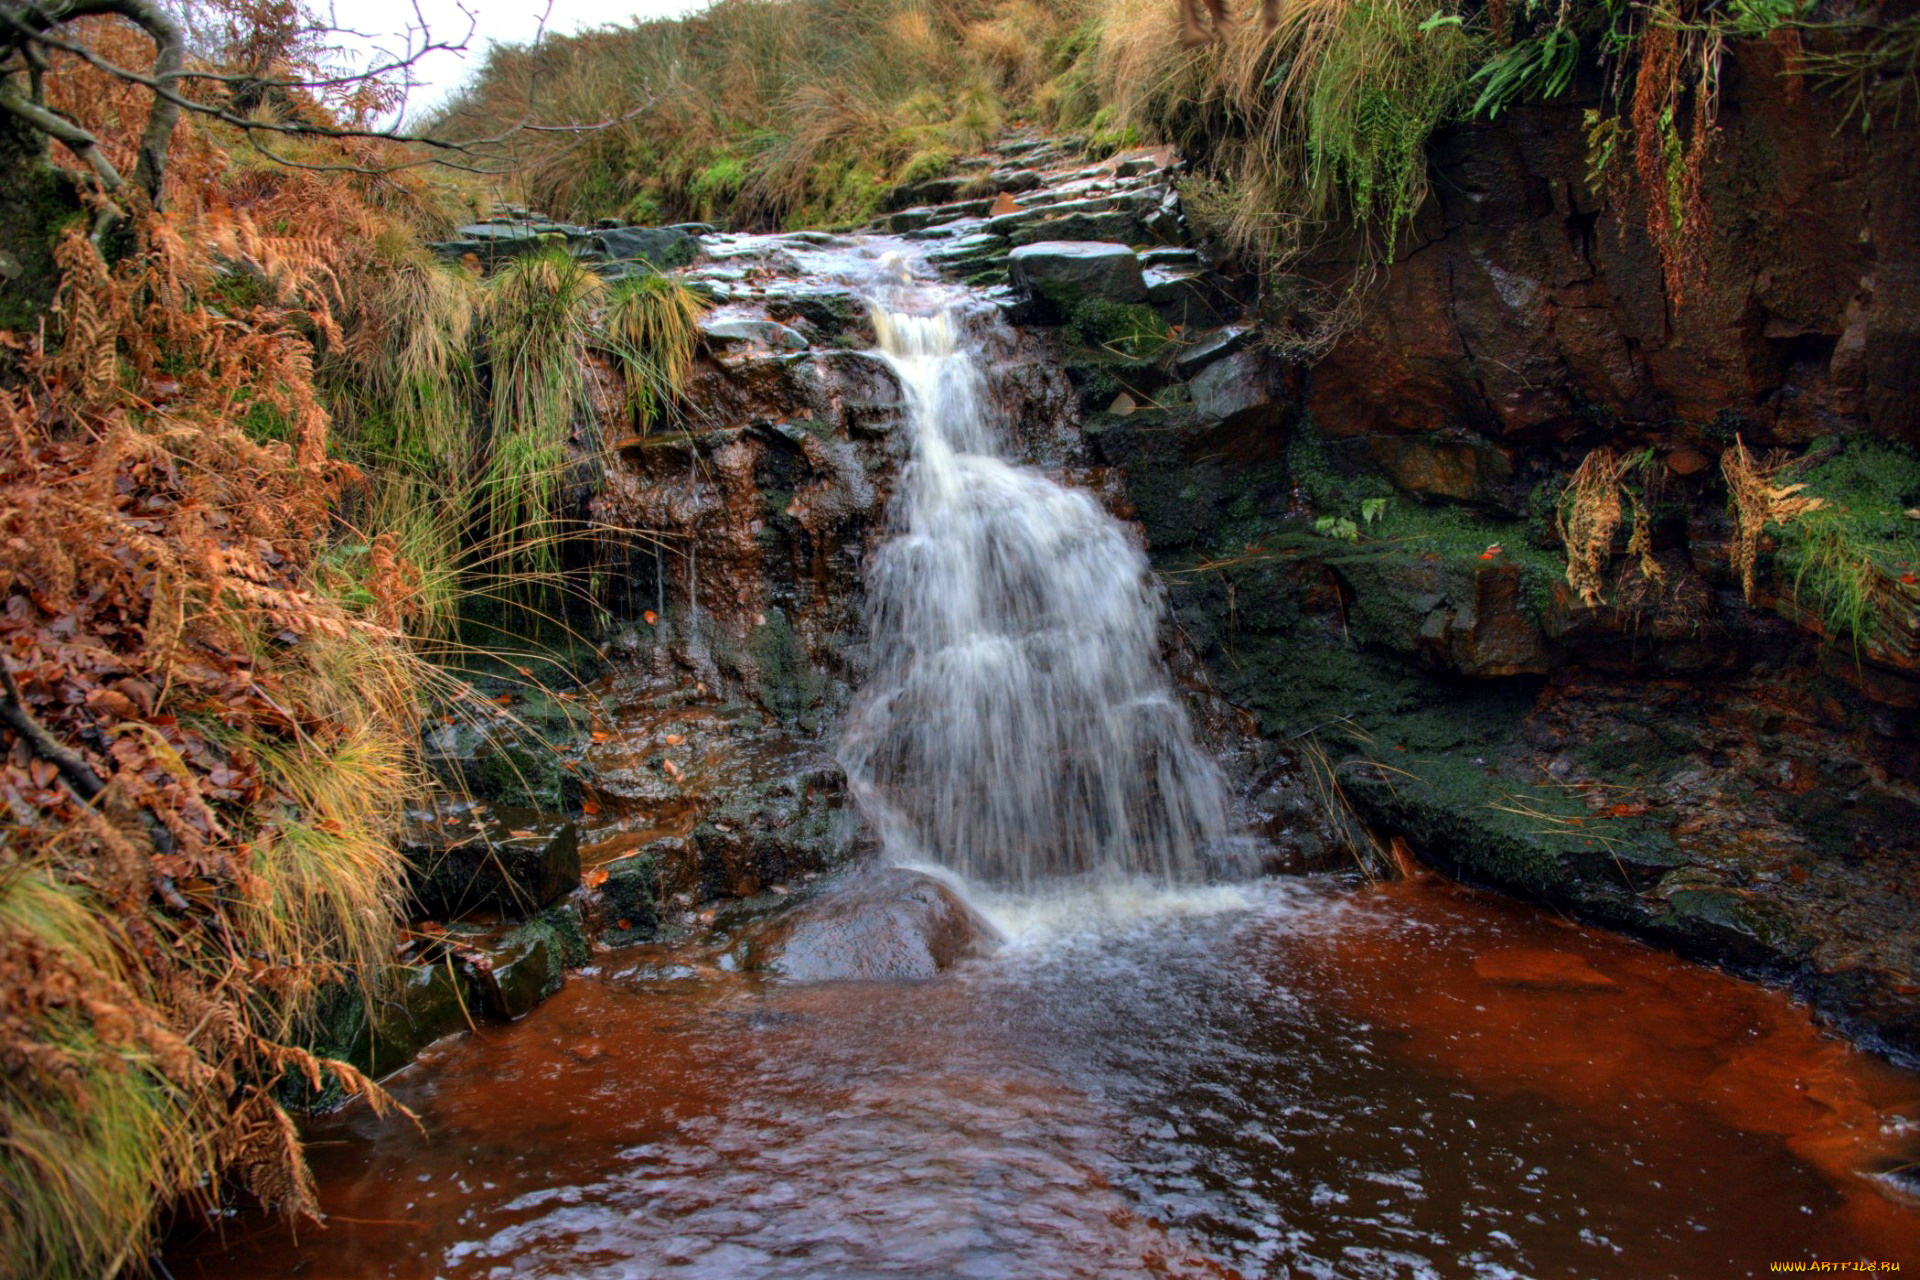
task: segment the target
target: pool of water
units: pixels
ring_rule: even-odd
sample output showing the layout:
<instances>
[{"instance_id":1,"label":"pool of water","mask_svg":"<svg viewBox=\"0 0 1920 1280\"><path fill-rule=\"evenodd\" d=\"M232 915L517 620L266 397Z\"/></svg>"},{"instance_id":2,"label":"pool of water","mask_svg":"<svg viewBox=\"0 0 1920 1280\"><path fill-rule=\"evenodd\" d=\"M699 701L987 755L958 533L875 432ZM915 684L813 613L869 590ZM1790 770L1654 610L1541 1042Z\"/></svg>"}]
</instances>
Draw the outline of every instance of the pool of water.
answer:
<instances>
[{"instance_id":1,"label":"pool of water","mask_svg":"<svg viewBox=\"0 0 1920 1280\"><path fill-rule=\"evenodd\" d=\"M926 984L796 984L718 971L695 949L616 950L523 1021L449 1040L388 1083L422 1129L351 1108L311 1126L312 1158L328 1223L296 1230L244 1215L174 1237L163 1259L173 1277L697 1277L726 1280L874 1277L1689 1277L1767 1274L1771 1261L1895 1260L1920 1269L1920 1214L1879 1174L1920 1150L1920 1079L1830 1039L1785 996L1493 897L1422 879L1369 887L1279 882L1185 895L986 903L1011 937L1002 952Z\"/></svg>"}]
</instances>

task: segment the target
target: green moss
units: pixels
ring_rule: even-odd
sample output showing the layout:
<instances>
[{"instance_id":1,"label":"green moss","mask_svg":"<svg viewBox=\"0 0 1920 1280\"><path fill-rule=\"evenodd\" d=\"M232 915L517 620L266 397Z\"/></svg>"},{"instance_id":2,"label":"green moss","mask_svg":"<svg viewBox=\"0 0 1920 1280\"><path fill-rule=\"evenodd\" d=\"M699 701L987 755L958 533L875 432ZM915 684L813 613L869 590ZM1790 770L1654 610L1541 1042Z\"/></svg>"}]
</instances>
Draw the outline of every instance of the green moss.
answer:
<instances>
[{"instance_id":1,"label":"green moss","mask_svg":"<svg viewBox=\"0 0 1920 1280\"><path fill-rule=\"evenodd\" d=\"M1393 496L1394 489L1382 476L1372 472L1349 473L1335 466L1317 426L1309 415L1303 414L1289 437L1286 459L1295 484L1307 499L1316 514L1359 517L1362 503L1375 498Z\"/></svg>"},{"instance_id":2,"label":"green moss","mask_svg":"<svg viewBox=\"0 0 1920 1280\"><path fill-rule=\"evenodd\" d=\"M747 649L758 676L760 700L784 724L813 728L832 688L829 679L815 668L804 646L783 613L778 608L767 611L765 624L756 627L747 635Z\"/></svg>"},{"instance_id":3,"label":"green moss","mask_svg":"<svg viewBox=\"0 0 1920 1280\"><path fill-rule=\"evenodd\" d=\"M687 197L700 217L710 217L728 207L745 185L747 174L745 165L740 157L730 154L723 154L700 170L687 185Z\"/></svg>"},{"instance_id":4,"label":"green moss","mask_svg":"<svg viewBox=\"0 0 1920 1280\"><path fill-rule=\"evenodd\" d=\"M895 183L902 185L917 183L944 176L951 170L959 155L953 148L936 146L926 148L915 153L902 165L895 176Z\"/></svg>"},{"instance_id":5,"label":"green moss","mask_svg":"<svg viewBox=\"0 0 1920 1280\"><path fill-rule=\"evenodd\" d=\"M1521 573L1521 596L1536 620L1544 618L1553 600L1556 584L1565 578L1566 564L1556 553L1534 545L1529 522L1496 520L1470 508L1447 505L1429 505L1395 498L1368 532L1374 537L1393 542L1424 555L1436 554L1449 561L1478 565L1489 546L1500 546L1498 561L1517 565Z\"/></svg>"},{"instance_id":6,"label":"green moss","mask_svg":"<svg viewBox=\"0 0 1920 1280\"><path fill-rule=\"evenodd\" d=\"M1920 572L1920 521L1904 513L1920 508L1920 457L1897 444L1856 439L1812 465L1795 470L1786 479L1806 484L1805 494L1820 498L1824 505L1797 518L1779 532L1778 564L1794 602L1820 620L1829 635L1871 643L1886 624L1888 584ZM1818 457L1828 451L1817 441L1810 455Z\"/></svg>"},{"instance_id":7,"label":"green moss","mask_svg":"<svg viewBox=\"0 0 1920 1280\"><path fill-rule=\"evenodd\" d=\"M1099 298L1083 298L1073 303L1069 313L1068 330L1079 342L1088 347L1113 352L1129 360L1150 361L1163 353L1172 340L1167 324L1152 307L1142 304L1119 303Z\"/></svg>"}]
</instances>

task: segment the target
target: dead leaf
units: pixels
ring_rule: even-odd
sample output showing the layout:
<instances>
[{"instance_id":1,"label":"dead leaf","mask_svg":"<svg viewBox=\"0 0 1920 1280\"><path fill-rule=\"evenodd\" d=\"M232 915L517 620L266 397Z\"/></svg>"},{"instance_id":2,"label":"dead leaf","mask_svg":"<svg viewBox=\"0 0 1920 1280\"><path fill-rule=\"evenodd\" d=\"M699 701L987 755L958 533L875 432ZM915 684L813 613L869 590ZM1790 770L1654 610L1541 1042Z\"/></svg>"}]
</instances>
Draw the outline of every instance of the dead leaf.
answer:
<instances>
[{"instance_id":1,"label":"dead leaf","mask_svg":"<svg viewBox=\"0 0 1920 1280\"><path fill-rule=\"evenodd\" d=\"M600 730L593 730L590 734L590 740L595 743L603 743L608 741L612 738L612 734L608 731Z\"/></svg>"},{"instance_id":2,"label":"dead leaf","mask_svg":"<svg viewBox=\"0 0 1920 1280\"><path fill-rule=\"evenodd\" d=\"M1002 216L1020 211L1021 206L1011 193L1002 191L996 197L989 210L989 216Z\"/></svg>"},{"instance_id":3,"label":"dead leaf","mask_svg":"<svg viewBox=\"0 0 1920 1280\"><path fill-rule=\"evenodd\" d=\"M683 744L685 740L684 735L677 733L669 733L662 738L666 745L671 746L677 746Z\"/></svg>"},{"instance_id":4,"label":"dead leaf","mask_svg":"<svg viewBox=\"0 0 1920 1280\"><path fill-rule=\"evenodd\" d=\"M510 838L538 838L538 833L532 830L526 829L511 829L508 834Z\"/></svg>"},{"instance_id":5,"label":"dead leaf","mask_svg":"<svg viewBox=\"0 0 1920 1280\"><path fill-rule=\"evenodd\" d=\"M603 868L593 868L588 870L583 874L582 881L587 888L597 888L606 882L610 874Z\"/></svg>"},{"instance_id":6,"label":"dead leaf","mask_svg":"<svg viewBox=\"0 0 1920 1280\"><path fill-rule=\"evenodd\" d=\"M681 781L682 773L679 767L670 759L663 758L662 765L663 769L671 778L677 782Z\"/></svg>"},{"instance_id":7,"label":"dead leaf","mask_svg":"<svg viewBox=\"0 0 1920 1280\"><path fill-rule=\"evenodd\" d=\"M597 816L601 811L601 807L597 801L589 797L583 799L581 803L582 812L589 816Z\"/></svg>"}]
</instances>

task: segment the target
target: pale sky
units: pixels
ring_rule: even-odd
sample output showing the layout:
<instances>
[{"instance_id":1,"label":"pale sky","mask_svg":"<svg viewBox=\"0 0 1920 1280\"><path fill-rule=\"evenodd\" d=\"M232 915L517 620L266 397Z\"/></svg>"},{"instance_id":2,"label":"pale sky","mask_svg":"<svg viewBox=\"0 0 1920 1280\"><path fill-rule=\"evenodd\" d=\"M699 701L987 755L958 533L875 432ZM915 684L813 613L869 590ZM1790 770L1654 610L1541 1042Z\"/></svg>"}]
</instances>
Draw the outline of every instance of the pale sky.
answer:
<instances>
[{"instance_id":1,"label":"pale sky","mask_svg":"<svg viewBox=\"0 0 1920 1280\"><path fill-rule=\"evenodd\" d=\"M427 56L416 67L416 79L424 82L415 92L409 107L410 116L434 105L454 89L481 63L489 43L525 43L536 35L546 0L466 0L465 9L472 14L473 33L464 54L442 53ZM331 9L334 25L365 34L369 39L341 38L341 44L363 48L368 59L380 51L397 54L406 47L408 29L418 27L422 15L437 42L459 42L470 24L459 0L314 0L314 10L324 18ZM680 16L706 7L710 0L553 0L545 27L549 33L568 34L587 28L621 24L634 19Z\"/></svg>"}]
</instances>

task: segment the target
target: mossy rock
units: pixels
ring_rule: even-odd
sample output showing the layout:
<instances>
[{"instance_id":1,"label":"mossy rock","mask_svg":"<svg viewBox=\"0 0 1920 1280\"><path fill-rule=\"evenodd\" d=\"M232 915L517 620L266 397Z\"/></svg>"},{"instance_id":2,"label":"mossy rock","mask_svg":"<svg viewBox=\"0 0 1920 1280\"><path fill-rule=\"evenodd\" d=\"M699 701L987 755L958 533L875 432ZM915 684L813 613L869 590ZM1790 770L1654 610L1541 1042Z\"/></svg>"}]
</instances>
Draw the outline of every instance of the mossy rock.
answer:
<instances>
[{"instance_id":1,"label":"mossy rock","mask_svg":"<svg viewBox=\"0 0 1920 1280\"><path fill-rule=\"evenodd\" d=\"M438 805L409 824L401 839L401 850L408 862L409 890L419 910L447 920L472 910L487 909L522 917L537 913L579 886L581 868L575 823L561 815L503 807L478 812L463 802L449 802Z\"/></svg>"},{"instance_id":2,"label":"mossy rock","mask_svg":"<svg viewBox=\"0 0 1920 1280\"><path fill-rule=\"evenodd\" d=\"M598 888L601 924L598 939L604 945L619 946L648 941L657 937L660 928L663 891L660 860L656 854L643 853L605 865L606 878Z\"/></svg>"}]
</instances>

